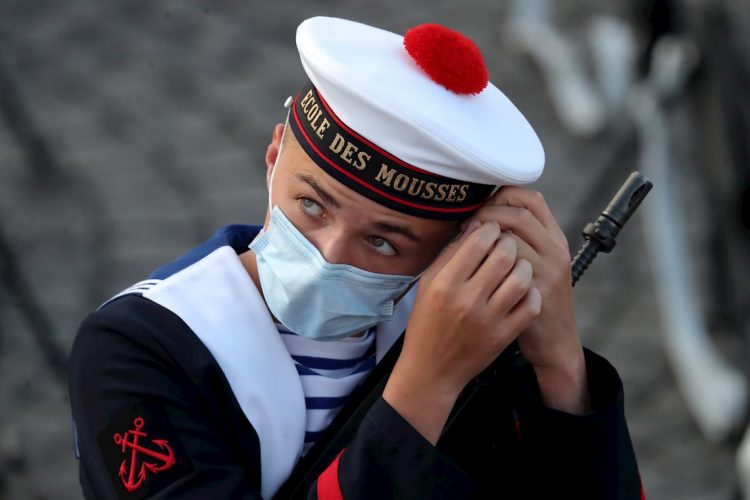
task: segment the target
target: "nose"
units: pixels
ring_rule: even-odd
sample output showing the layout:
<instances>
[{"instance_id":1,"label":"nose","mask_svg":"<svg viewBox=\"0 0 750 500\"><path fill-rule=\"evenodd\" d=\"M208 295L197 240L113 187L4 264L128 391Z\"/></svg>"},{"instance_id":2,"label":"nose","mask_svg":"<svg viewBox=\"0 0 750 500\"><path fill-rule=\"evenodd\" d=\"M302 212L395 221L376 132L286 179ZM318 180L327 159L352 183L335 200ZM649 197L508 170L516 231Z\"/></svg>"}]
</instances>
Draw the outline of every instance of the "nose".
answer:
<instances>
[{"instance_id":1,"label":"nose","mask_svg":"<svg viewBox=\"0 0 750 500\"><path fill-rule=\"evenodd\" d=\"M350 242L346 231L331 228L319 234L313 243L326 261L331 264L353 264L351 248L352 246Z\"/></svg>"}]
</instances>

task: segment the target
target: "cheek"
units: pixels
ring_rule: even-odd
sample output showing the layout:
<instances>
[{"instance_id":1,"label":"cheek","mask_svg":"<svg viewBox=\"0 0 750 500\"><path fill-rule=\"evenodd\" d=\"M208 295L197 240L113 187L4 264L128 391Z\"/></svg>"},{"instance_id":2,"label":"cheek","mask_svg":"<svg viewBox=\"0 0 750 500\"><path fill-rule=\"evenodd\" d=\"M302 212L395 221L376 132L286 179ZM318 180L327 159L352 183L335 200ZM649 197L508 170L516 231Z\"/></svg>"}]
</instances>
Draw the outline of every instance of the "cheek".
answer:
<instances>
[{"instance_id":1,"label":"cheek","mask_svg":"<svg viewBox=\"0 0 750 500\"><path fill-rule=\"evenodd\" d=\"M431 263L433 259L421 254L405 256L400 256L395 258L389 257L377 258L379 257L373 257L371 253L366 260L364 266L357 266L370 271L383 274L401 275L414 276L420 273Z\"/></svg>"},{"instance_id":2,"label":"cheek","mask_svg":"<svg viewBox=\"0 0 750 500\"><path fill-rule=\"evenodd\" d=\"M428 268L440 254L442 250L451 240L451 238L440 238L439 241L425 242L417 253L412 256L408 259L408 264L410 272L401 274L417 275Z\"/></svg>"},{"instance_id":3,"label":"cheek","mask_svg":"<svg viewBox=\"0 0 750 500\"><path fill-rule=\"evenodd\" d=\"M415 258L411 264L411 270L410 275L416 275L423 272L430 266L437 256L437 254L431 254L427 255L422 255L417 258Z\"/></svg>"}]
</instances>

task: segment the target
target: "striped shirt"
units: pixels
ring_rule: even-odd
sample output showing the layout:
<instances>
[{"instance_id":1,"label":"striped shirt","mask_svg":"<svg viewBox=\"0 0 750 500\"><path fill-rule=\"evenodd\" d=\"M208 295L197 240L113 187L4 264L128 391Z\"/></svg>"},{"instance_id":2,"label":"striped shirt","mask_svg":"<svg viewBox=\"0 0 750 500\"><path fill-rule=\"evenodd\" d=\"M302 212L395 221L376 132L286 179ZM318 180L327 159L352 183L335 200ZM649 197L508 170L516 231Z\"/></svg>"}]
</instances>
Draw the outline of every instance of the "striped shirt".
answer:
<instances>
[{"instance_id":1,"label":"striped shirt","mask_svg":"<svg viewBox=\"0 0 750 500\"><path fill-rule=\"evenodd\" d=\"M375 327L370 328L362 337L351 337L330 341L313 340L298 335L276 322L282 339L294 362L300 378L305 398L306 412L305 440L303 454L308 451L345 403L352 392L366 377L375 366Z\"/></svg>"}]
</instances>

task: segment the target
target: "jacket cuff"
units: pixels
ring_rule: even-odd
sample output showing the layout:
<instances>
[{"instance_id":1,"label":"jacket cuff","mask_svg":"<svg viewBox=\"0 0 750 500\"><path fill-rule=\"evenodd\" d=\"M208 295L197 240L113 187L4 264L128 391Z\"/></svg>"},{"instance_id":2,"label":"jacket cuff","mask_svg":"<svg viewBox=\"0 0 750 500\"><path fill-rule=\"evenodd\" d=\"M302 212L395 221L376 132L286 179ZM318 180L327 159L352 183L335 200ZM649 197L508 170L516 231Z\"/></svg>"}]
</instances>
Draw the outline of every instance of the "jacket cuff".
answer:
<instances>
[{"instance_id":1,"label":"jacket cuff","mask_svg":"<svg viewBox=\"0 0 750 500\"><path fill-rule=\"evenodd\" d=\"M623 385L615 368L605 359L585 348L584 352L592 411L583 415L576 415L544 406L533 369L530 364L524 367L516 398L518 409L521 437L524 442L530 439L536 442L545 442L550 449L556 447L564 449L569 446L588 447L594 454L605 452L615 428L624 424L624 406Z\"/></svg>"},{"instance_id":2,"label":"jacket cuff","mask_svg":"<svg viewBox=\"0 0 750 500\"><path fill-rule=\"evenodd\" d=\"M373 405L361 425L357 436L344 453L340 467L344 497L347 489L345 482L351 481L354 488L361 489L364 481L376 481L371 486L386 496L391 492L402 498L464 498L478 488L473 479L437 449L411 426L402 416L381 397Z\"/></svg>"}]
</instances>

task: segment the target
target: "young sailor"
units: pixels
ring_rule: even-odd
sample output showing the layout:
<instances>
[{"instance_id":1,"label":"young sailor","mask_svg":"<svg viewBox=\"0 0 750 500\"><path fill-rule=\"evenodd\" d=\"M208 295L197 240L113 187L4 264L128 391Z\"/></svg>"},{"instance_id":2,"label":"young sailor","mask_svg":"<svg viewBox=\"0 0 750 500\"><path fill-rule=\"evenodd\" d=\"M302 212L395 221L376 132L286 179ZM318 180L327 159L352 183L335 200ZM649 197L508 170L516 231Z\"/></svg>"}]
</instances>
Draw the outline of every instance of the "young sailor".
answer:
<instances>
[{"instance_id":1,"label":"young sailor","mask_svg":"<svg viewBox=\"0 0 750 500\"><path fill-rule=\"evenodd\" d=\"M421 25L401 36L358 23L332 18L311 18L299 25L296 42L309 83L288 103L288 121L275 127L266 155L269 206L263 226L228 226L209 240L108 301L82 323L70 359L70 393L82 490L88 498L271 498L350 395L404 330L404 347L381 398L371 408L357 434L312 486L309 499L508 497L641 498L637 468L624 417L621 381L608 362L581 347L573 311L569 251L563 234L540 194L517 186L537 180L545 163L541 143L523 116L489 80L479 49L466 37L439 25ZM491 399L470 419L471 437L459 443L440 436L461 389L516 339L525 363L500 375Z\"/></svg>"}]
</instances>

